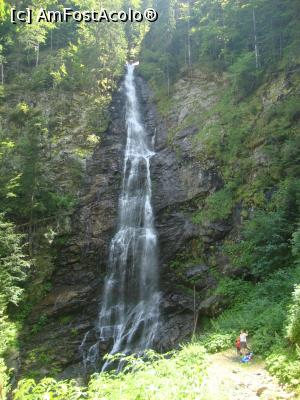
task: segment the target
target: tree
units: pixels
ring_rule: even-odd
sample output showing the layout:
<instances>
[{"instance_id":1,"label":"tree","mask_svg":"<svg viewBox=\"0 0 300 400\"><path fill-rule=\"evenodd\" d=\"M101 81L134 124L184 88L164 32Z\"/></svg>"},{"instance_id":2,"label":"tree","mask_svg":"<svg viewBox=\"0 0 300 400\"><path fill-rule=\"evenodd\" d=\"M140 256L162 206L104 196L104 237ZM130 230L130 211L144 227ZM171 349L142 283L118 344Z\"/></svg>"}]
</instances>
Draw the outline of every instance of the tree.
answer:
<instances>
[{"instance_id":1,"label":"tree","mask_svg":"<svg viewBox=\"0 0 300 400\"><path fill-rule=\"evenodd\" d=\"M23 281L25 280L29 264L26 260L22 243L24 237L16 232L13 224L5 220L4 214L0 214L0 317L5 312L6 308L9 303L17 304L20 300L23 290L21 286Z\"/></svg>"},{"instance_id":2,"label":"tree","mask_svg":"<svg viewBox=\"0 0 300 400\"><path fill-rule=\"evenodd\" d=\"M3 54L3 47L4 46L0 45L0 69L1 73L0 71L1 79L1 84L4 85L4 68L5 58Z\"/></svg>"},{"instance_id":3,"label":"tree","mask_svg":"<svg viewBox=\"0 0 300 400\"><path fill-rule=\"evenodd\" d=\"M292 303L289 308L288 317L288 322L286 330L287 336L290 341L295 344L300 344L300 285L296 285L293 294Z\"/></svg>"},{"instance_id":4,"label":"tree","mask_svg":"<svg viewBox=\"0 0 300 400\"><path fill-rule=\"evenodd\" d=\"M33 50L36 56L36 60L35 64L37 67L39 63L40 45L46 42L47 35L47 25L41 22L40 23L34 22L31 24L21 25L19 37L20 43L24 45L25 50Z\"/></svg>"},{"instance_id":5,"label":"tree","mask_svg":"<svg viewBox=\"0 0 300 400\"><path fill-rule=\"evenodd\" d=\"M34 18L31 24L24 24L19 27L19 40L22 45L24 45L25 50L30 51L34 50L36 60L34 65L39 66L40 46L46 42L49 31L55 28L55 25L46 21L38 21ZM51 8L58 3L54 0L44 0L43 3L43 8L47 11L47 8ZM31 5L32 10L34 15L37 13L41 6L40 1L34 0Z\"/></svg>"}]
</instances>

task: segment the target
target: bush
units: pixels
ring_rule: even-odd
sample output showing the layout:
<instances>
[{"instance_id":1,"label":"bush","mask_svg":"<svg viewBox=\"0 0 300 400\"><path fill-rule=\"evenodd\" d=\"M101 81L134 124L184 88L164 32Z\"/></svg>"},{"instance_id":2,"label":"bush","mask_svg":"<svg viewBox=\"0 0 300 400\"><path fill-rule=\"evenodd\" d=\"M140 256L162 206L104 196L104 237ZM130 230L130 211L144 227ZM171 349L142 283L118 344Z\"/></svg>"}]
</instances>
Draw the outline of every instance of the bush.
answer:
<instances>
[{"instance_id":1,"label":"bush","mask_svg":"<svg viewBox=\"0 0 300 400\"><path fill-rule=\"evenodd\" d=\"M11 303L16 304L19 302L23 289L19 286L26 277L26 271L29 265L24 256L22 244L23 236L16 233L13 225L5 220L3 214L0 214L0 315L5 311L8 304Z\"/></svg>"},{"instance_id":2,"label":"bush","mask_svg":"<svg viewBox=\"0 0 300 400\"><path fill-rule=\"evenodd\" d=\"M6 399L6 395L8 390L8 378L7 369L3 359L1 357L0 360L0 399Z\"/></svg>"},{"instance_id":3,"label":"bush","mask_svg":"<svg viewBox=\"0 0 300 400\"><path fill-rule=\"evenodd\" d=\"M285 329L287 308L289 303L290 296L294 286L299 280L299 269L291 267L290 269L277 271L267 280L256 285L252 284L247 287L245 281L245 289L241 285L241 292L236 294L234 306L224 312L212 322L213 331L218 332L229 332L233 331L238 332L243 328L249 331L252 349L257 353L264 355L268 355L272 352L272 348L283 338ZM230 283L229 287L232 291L234 287L239 288Z\"/></svg>"},{"instance_id":4,"label":"bush","mask_svg":"<svg viewBox=\"0 0 300 400\"><path fill-rule=\"evenodd\" d=\"M255 67L255 57L253 52L246 52L242 53L235 63L229 68L231 75L233 89L240 97L244 97L250 95L256 88L260 82L262 72L257 70Z\"/></svg>"},{"instance_id":5,"label":"bush","mask_svg":"<svg viewBox=\"0 0 300 400\"><path fill-rule=\"evenodd\" d=\"M204 346L209 353L216 353L229 348L233 346L235 341L235 334L236 333L233 332L229 333L213 333L204 335L201 337L200 335L200 341Z\"/></svg>"},{"instance_id":6,"label":"bush","mask_svg":"<svg viewBox=\"0 0 300 400\"><path fill-rule=\"evenodd\" d=\"M257 211L252 219L246 222L243 231L243 240L235 244L226 246L226 250L235 265L241 267L248 267L254 276L264 278L279 269L292 264L290 240L291 234L291 226L281 211L266 212L262 211Z\"/></svg>"},{"instance_id":7,"label":"bush","mask_svg":"<svg viewBox=\"0 0 300 400\"><path fill-rule=\"evenodd\" d=\"M217 287L216 294L220 295L226 299L228 307L238 302L239 303L243 301L245 297L245 293L251 292L253 285L249 282L242 279L237 279L225 278L220 280Z\"/></svg>"},{"instance_id":8,"label":"bush","mask_svg":"<svg viewBox=\"0 0 300 400\"><path fill-rule=\"evenodd\" d=\"M0 399L5 399L8 388L8 372L5 366L3 357L16 345L16 326L7 318L7 308L9 304L13 304L17 305L21 299L22 291L21 285L26 277L26 270L29 265L25 259L23 252L22 243L23 236L16 233L13 225L4 219L3 214L0 214Z\"/></svg>"},{"instance_id":9,"label":"bush","mask_svg":"<svg viewBox=\"0 0 300 400\"><path fill-rule=\"evenodd\" d=\"M53 78L50 73L49 66L47 65L42 64L35 68L35 69L32 74L32 77L30 83L30 89L32 90L36 90L40 91L42 89L46 89L52 87L53 83Z\"/></svg>"},{"instance_id":10,"label":"bush","mask_svg":"<svg viewBox=\"0 0 300 400\"><path fill-rule=\"evenodd\" d=\"M293 294L293 299L292 303L289 308L288 319L287 332L287 336L289 340L293 343L298 344L300 345L300 285L296 285Z\"/></svg>"},{"instance_id":11,"label":"bush","mask_svg":"<svg viewBox=\"0 0 300 400\"><path fill-rule=\"evenodd\" d=\"M206 357L204 347L197 343L193 343L182 348L181 350L164 355L160 355L152 351L148 351L145 359L130 356L126 357L118 356L109 357L112 361L121 358L127 364L121 373L107 372L93 375L87 390L81 388L73 381L64 381L58 382L52 379L43 379L39 384L32 380L20 381L13 400L43 400L47 398L54 400L77 400L81 399L94 400L120 400L134 400L138 399L145 400L198 399L203 393L203 381L206 365Z\"/></svg>"},{"instance_id":12,"label":"bush","mask_svg":"<svg viewBox=\"0 0 300 400\"><path fill-rule=\"evenodd\" d=\"M300 360L298 356L287 351L279 348L270 355L266 360L266 364L267 368L271 374L277 377L281 383L285 383L290 385L296 387L300 384Z\"/></svg>"},{"instance_id":13,"label":"bush","mask_svg":"<svg viewBox=\"0 0 300 400\"><path fill-rule=\"evenodd\" d=\"M205 208L196 214L193 219L195 223L199 223L200 224L206 221L213 222L218 220L222 220L227 219L230 215L232 211L234 204L233 195L230 190L226 188L216 192L208 197Z\"/></svg>"},{"instance_id":14,"label":"bush","mask_svg":"<svg viewBox=\"0 0 300 400\"><path fill-rule=\"evenodd\" d=\"M58 382L51 378L44 378L41 382L37 384L33 379L29 379L20 381L18 388L14 393L14 400L45 400L49 399L54 400L77 400L86 399L86 396L84 396L84 390L78 386L75 381L62 381Z\"/></svg>"}]
</instances>

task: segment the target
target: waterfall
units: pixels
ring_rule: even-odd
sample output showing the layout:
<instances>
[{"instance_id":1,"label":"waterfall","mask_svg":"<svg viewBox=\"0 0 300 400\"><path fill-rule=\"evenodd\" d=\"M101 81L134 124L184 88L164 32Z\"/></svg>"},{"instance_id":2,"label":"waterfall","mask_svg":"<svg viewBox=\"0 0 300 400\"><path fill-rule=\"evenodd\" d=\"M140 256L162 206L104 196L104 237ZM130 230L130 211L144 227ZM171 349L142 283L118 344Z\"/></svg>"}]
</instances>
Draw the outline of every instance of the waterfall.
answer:
<instances>
[{"instance_id":1,"label":"waterfall","mask_svg":"<svg viewBox=\"0 0 300 400\"><path fill-rule=\"evenodd\" d=\"M151 347L157 331L159 320L159 306L157 248L157 237L154 225L153 209L151 204L152 190L150 168L150 159L154 155L153 140L147 133L141 121L140 113L134 78L134 65L128 64L125 80L127 142L125 151L122 188L119 203L118 227L117 232L111 241L107 271L101 305L96 327L97 341L84 355L85 364L90 363L95 367L99 357L99 345L103 342L112 342L110 354L122 353L127 354L135 353L140 354L146 349ZM107 362L102 369L107 369Z\"/></svg>"}]
</instances>

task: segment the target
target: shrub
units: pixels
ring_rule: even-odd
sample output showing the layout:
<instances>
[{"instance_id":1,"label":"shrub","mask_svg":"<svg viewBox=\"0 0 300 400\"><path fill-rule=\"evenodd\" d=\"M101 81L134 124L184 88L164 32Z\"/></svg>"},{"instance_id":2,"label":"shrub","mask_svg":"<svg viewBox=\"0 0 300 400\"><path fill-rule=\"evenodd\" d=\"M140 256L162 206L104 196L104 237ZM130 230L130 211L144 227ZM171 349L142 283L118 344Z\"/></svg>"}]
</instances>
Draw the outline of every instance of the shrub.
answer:
<instances>
[{"instance_id":1,"label":"shrub","mask_svg":"<svg viewBox=\"0 0 300 400\"><path fill-rule=\"evenodd\" d=\"M38 384L32 379L23 380L19 382L18 389L14 393L14 400L45 400L49 399L54 400L76 400L87 399L84 395L84 390L78 386L75 381L60 381L58 382L51 378L45 378Z\"/></svg>"},{"instance_id":2,"label":"shrub","mask_svg":"<svg viewBox=\"0 0 300 400\"><path fill-rule=\"evenodd\" d=\"M289 308L288 319L287 332L287 336L289 340L293 343L299 344L300 346L300 285L296 285L293 294L293 299L292 303Z\"/></svg>"},{"instance_id":3,"label":"shrub","mask_svg":"<svg viewBox=\"0 0 300 400\"><path fill-rule=\"evenodd\" d=\"M300 359L294 354L283 349L279 348L270 355L266 360L266 365L271 374L275 375L281 383L285 383L297 387L300 383Z\"/></svg>"},{"instance_id":4,"label":"shrub","mask_svg":"<svg viewBox=\"0 0 300 400\"><path fill-rule=\"evenodd\" d=\"M116 379L112 379L111 374L102 374L95 376L90 385L88 393L91 399L105 399L118 400L121 392L123 400L144 399L170 400L173 399L198 399L202 392L202 385L205 368L205 352L202 346L195 343L184 347L170 358L152 353L148 353L150 356L150 361L141 362L141 359L134 360L130 368L133 368L133 373L126 374L126 373L119 374Z\"/></svg>"},{"instance_id":5,"label":"shrub","mask_svg":"<svg viewBox=\"0 0 300 400\"><path fill-rule=\"evenodd\" d=\"M16 233L13 225L5 220L3 214L0 214L0 314L4 311L9 303L17 304L19 302L23 290L20 286L21 282L26 278L26 271L29 265L24 256L22 244L23 236Z\"/></svg>"},{"instance_id":6,"label":"shrub","mask_svg":"<svg viewBox=\"0 0 300 400\"><path fill-rule=\"evenodd\" d=\"M3 359L1 357L0 360L0 399L6 399L6 395L8 390L8 378L7 369Z\"/></svg>"},{"instance_id":7,"label":"shrub","mask_svg":"<svg viewBox=\"0 0 300 400\"><path fill-rule=\"evenodd\" d=\"M209 353L216 353L229 348L233 346L235 338L235 336L234 332L230 332L232 333L213 333L204 335L199 337L201 342Z\"/></svg>"},{"instance_id":8,"label":"shrub","mask_svg":"<svg viewBox=\"0 0 300 400\"><path fill-rule=\"evenodd\" d=\"M245 298L245 294L251 292L253 286L251 283L241 279L223 278L225 279L220 280L217 288L216 293L226 298L228 306L238 302L242 302Z\"/></svg>"},{"instance_id":9,"label":"shrub","mask_svg":"<svg viewBox=\"0 0 300 400\"><path fill-rule=\"evenodd\" d=\"M198 223L200 224L206 221L213 222L218 220L222 220L226 219L231 215L232 209L234 205L233 194L229 189L226 188L216 192L208 197L205 208L196 214L193 219L193 223Z\"/></svg>"},{"instance_id":10,"label":"shrub","mask_svg":"<svg viewBox=\"0 0 300 400\"><path fill-rule=\"evenodd\" d=\"M235 244L226 246L226 251L231 257L234 264L241 267L249 267L253 275L260 277L264 277L277 270L285 266L291 265L291 248L289 240L291 236L291 228L288 220L284 217L282 212L276 211L271 212L257 211L254 217L246 223L243 232L243 240Z\"/></svg>"},{"instance_id":11,"label":"shrub","mask_svg":"<svg viewBox=\"0 0 300 400\"><path fill-rule=\"evenodd\" d=\"M243 52L239 57L233 65L229 69L231 76L232 84L234 92L238 93L240 97L244 97L250 95L259 84L262 72L255 69L255 58L253 52Z\"/></svg>"},{"instance_id":12,"label":"shrub","mask_svg":"<svg viewBox=\"0 0 300 400\"><path fill-rule=\"evenodd\" d=\"M286 319L286 311L288 306L290 295L293 289L295 283L299 281L299 270L292 267L290 269L280 270L274 273L272 277L265 281L254 285L249 285L248 289L236 294L236 300L233 306L224 312L212 322L213 331L218 332L229 332L234 331L238 333L241 329L245 329L249 331L252 349L257 353L264 355L268 355L272 352L272 348L283 338ZM228 285L232 290L235 286Z\"/></svg>"},{"instance_id":13,"label":"shrub","mask_svg":"<svg viewBox=\"0 0 300 400\"><path fill-rule=\"evenodd\" d=\"M30 379L20 381L13 400L43 400L47 398L54 400L79 400L83 399L92 400L118 400L122 397L122 400L148 400L197 399L203 394L203 381L206 365L206 357L204 347L197 343L193 343L182 348L181 350L164 355L160 355L152 351L148 351L144 359L133 356L124 357L120 355L107 357L112 361L122 358L126 365L122 372L117 374L113 371L93 375L91 379L87 390L78 386L75 381L62 381L58 382L53 379L43 379L39 384Z\"/></svg>"}]
</instances>

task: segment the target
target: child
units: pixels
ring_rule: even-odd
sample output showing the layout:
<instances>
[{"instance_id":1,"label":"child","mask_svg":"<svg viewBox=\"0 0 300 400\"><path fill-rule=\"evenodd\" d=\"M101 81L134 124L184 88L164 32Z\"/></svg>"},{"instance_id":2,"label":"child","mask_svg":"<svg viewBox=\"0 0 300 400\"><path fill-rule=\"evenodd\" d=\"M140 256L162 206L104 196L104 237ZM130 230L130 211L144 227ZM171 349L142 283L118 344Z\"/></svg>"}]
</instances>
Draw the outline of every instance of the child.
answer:
<instances>
[{"instance_id":1,"label":"child","mask_svg":"<svg viewBox=\"0 0 300 400\"><path fill-rule=\"evenodd\" d=\"M237 354L240 355L241 355L241 347L240 336L238 336L235 342L235 345L237 350Z\"/></svg>"},{"instance_id":2,"label":"child","mask_svg":"<svg viewBox=\"0 0 300 400\"><path fill-rule=\"evenodd\" d=\"M240 339L240 350L243 355L245 355L247 351L248 349L249 351L248 345L247 347L247 342L248 332L242 330L239 337Z\"/></svg>"}]
</instances>

